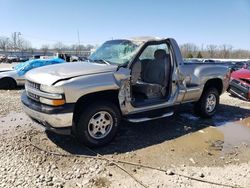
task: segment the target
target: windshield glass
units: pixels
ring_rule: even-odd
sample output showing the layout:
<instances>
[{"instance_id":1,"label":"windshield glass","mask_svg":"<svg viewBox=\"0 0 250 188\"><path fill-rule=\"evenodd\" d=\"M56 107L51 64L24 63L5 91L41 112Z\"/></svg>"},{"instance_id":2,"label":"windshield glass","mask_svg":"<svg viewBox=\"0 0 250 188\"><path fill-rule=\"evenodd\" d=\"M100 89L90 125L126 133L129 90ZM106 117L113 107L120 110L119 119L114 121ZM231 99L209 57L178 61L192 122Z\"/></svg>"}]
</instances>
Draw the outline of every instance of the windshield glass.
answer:
<instances>
[{"instance_id":1,"label":"windshield glass","mask_svg":"<svg viewBox=\"0 0 250 188\"><path fill-rule=\"evenodd\" d=\"M130 61L137 51L137 50L139 47L140 46L128 40L111 40L113 41L108 41L101 45L89 58L90 61L94 61L107 62L111 64L115 64L120 65L128 63Z\"/></svg>"}]
</instances>

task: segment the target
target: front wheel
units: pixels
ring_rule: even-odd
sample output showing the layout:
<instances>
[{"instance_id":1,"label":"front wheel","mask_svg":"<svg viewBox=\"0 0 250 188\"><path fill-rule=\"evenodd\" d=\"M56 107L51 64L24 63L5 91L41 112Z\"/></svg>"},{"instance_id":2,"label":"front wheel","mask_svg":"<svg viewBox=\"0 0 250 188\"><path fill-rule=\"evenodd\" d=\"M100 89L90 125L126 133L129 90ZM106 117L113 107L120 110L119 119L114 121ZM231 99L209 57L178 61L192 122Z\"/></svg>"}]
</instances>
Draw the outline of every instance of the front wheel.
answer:
<instances>
[{"instance_id":1,"label":"front wheel","mask_svg":"<svg viewBox=\"0 0 250 188\"><path fill-rule=\"evenodd\" d=\"M0 79L0 89L14 89L18 86L17 85L14 79L10 78L4 78Z\"/></svg>"},{"instance_id":2,"label":"front wheel","mask_svg":"<svg viewBox=\"0 0 250 188\"><path fill-rule=\"evenodd\" d=\"M96 103L88 106L88 107L85 106L86 109L82 112L76 126L76 131L75 133L78 140L85 145L92 147L96 147L104 145L108 143L113 139L116 134L121 119L120 112L117 107L117 106L112 103L106 102L99 102L101 103Z\"/></svg>"},{"instance_id":3,"label":"front wheel","mask_svg":"<svg viewBox=\"0 0 250 188\"><path fill-rule=\"evenodd\" d=\"M212 87L209 88L204 90L201 97L197 103L196 103L194 107L195 113L202 117L207 118L212 117L216 112L219 102L219 94L217 89Z\"/></svg>"}]
</instances>

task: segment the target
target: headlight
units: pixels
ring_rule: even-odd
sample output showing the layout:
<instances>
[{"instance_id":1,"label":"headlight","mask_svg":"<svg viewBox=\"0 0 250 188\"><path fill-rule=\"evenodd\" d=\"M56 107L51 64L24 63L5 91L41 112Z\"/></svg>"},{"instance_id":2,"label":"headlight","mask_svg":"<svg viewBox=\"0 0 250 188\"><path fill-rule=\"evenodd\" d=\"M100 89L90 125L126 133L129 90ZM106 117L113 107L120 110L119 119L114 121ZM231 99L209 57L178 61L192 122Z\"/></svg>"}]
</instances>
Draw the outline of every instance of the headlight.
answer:
<instances>
[{"instance_id":1,"label":"headlight","mask_svg":"<svg viewBox=\"0 0 250 188\"><path fill-rule=\"evenodd\" d=\"M53 106L57 106L64 105L65 104L65 100L63 99L49 99L41 97L40 98L40 102L46 104Z\"/></svg>"},{"instance_id":2,"label":"headlight","mask_svg":"<svg viewBox=\"0 0 250 188\"><path fill-rule=\"evenodd\" d=\"M64 92L62 87L54 86L40 85L40 90L48 93L61 94L65 93Z\"/></svg>"},{"instance_id":3,"label":"headlight","mask_svg":"<svg viewBox=\"0 0 250 188\"><path fill-rule=\"evenodd\" d=\"M45 93L39 94L40 98L40 102L46 104L53 106L57 106L64 105L66 103L64 98L63 95L64 92L62 87L54 86L40 85L40 90L43 92L47 92Z\"/></svg>"}]
</instances>

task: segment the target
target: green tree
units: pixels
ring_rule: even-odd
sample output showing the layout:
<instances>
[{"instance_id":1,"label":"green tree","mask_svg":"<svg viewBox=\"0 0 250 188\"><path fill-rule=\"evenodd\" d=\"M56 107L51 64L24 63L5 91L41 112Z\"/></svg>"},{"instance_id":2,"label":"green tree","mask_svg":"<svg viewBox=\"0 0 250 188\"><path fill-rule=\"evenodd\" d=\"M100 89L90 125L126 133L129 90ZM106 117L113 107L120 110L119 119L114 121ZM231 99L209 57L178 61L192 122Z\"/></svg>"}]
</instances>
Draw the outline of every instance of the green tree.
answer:
<instances>
[{"instance_id":1,"label":"green tree","mask_svg":"<svg viewBox=\"0 0 250 188\"><path fill-rule=\"evenodd\" d=\"M199 51L197 55L197 58L203 58L203 57L200 51Z\"/></svg>"},{"instance_id":2,"label":"green tree","mask_svg":"<svg viewBox=\"0 0 250 188\"><path fill-rule=\"evenodd\" d=\"M192 52L191 54L190 52L187 56L187 58L193 58Z\"/></svg>"}]
</instances>

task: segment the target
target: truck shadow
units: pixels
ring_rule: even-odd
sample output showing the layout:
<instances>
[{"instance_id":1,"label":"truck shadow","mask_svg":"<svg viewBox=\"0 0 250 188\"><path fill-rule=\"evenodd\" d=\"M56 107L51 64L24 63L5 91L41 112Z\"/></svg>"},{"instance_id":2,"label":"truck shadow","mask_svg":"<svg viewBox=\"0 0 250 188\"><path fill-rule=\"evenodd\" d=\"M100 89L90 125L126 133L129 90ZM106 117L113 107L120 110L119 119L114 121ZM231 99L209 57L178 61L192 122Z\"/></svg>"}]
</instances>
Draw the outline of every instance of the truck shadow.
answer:
<instances>
[{"instance_id":1,"label":"truck shadow","mask_svg":"<svg viewBox=\"0 0 250 188\"><path fill-rule=\"evenodd\" d=\"M96 148L93 150L101 154L105 154L124 153L133 151L159 144L163 142L175 139L182 136L205 128L209 126L221 126L228 122L232 122L240 120L250 116L250 110L233 106L225 105L221 104L216 114L213 118L209 119L202 119L194 115L191 104L184 105L180 105L175 111L175 115L171 117L163 119L156 120L144 123L140 123L134 124L124 121L121 126L115 139L109 144L100 148ZM88 149L80 144L72 137L67 136L57 135L53 133L47 132L48 138L58 146L64 150L72 154L93 155Z\"/></svg>"}]
</instances>

